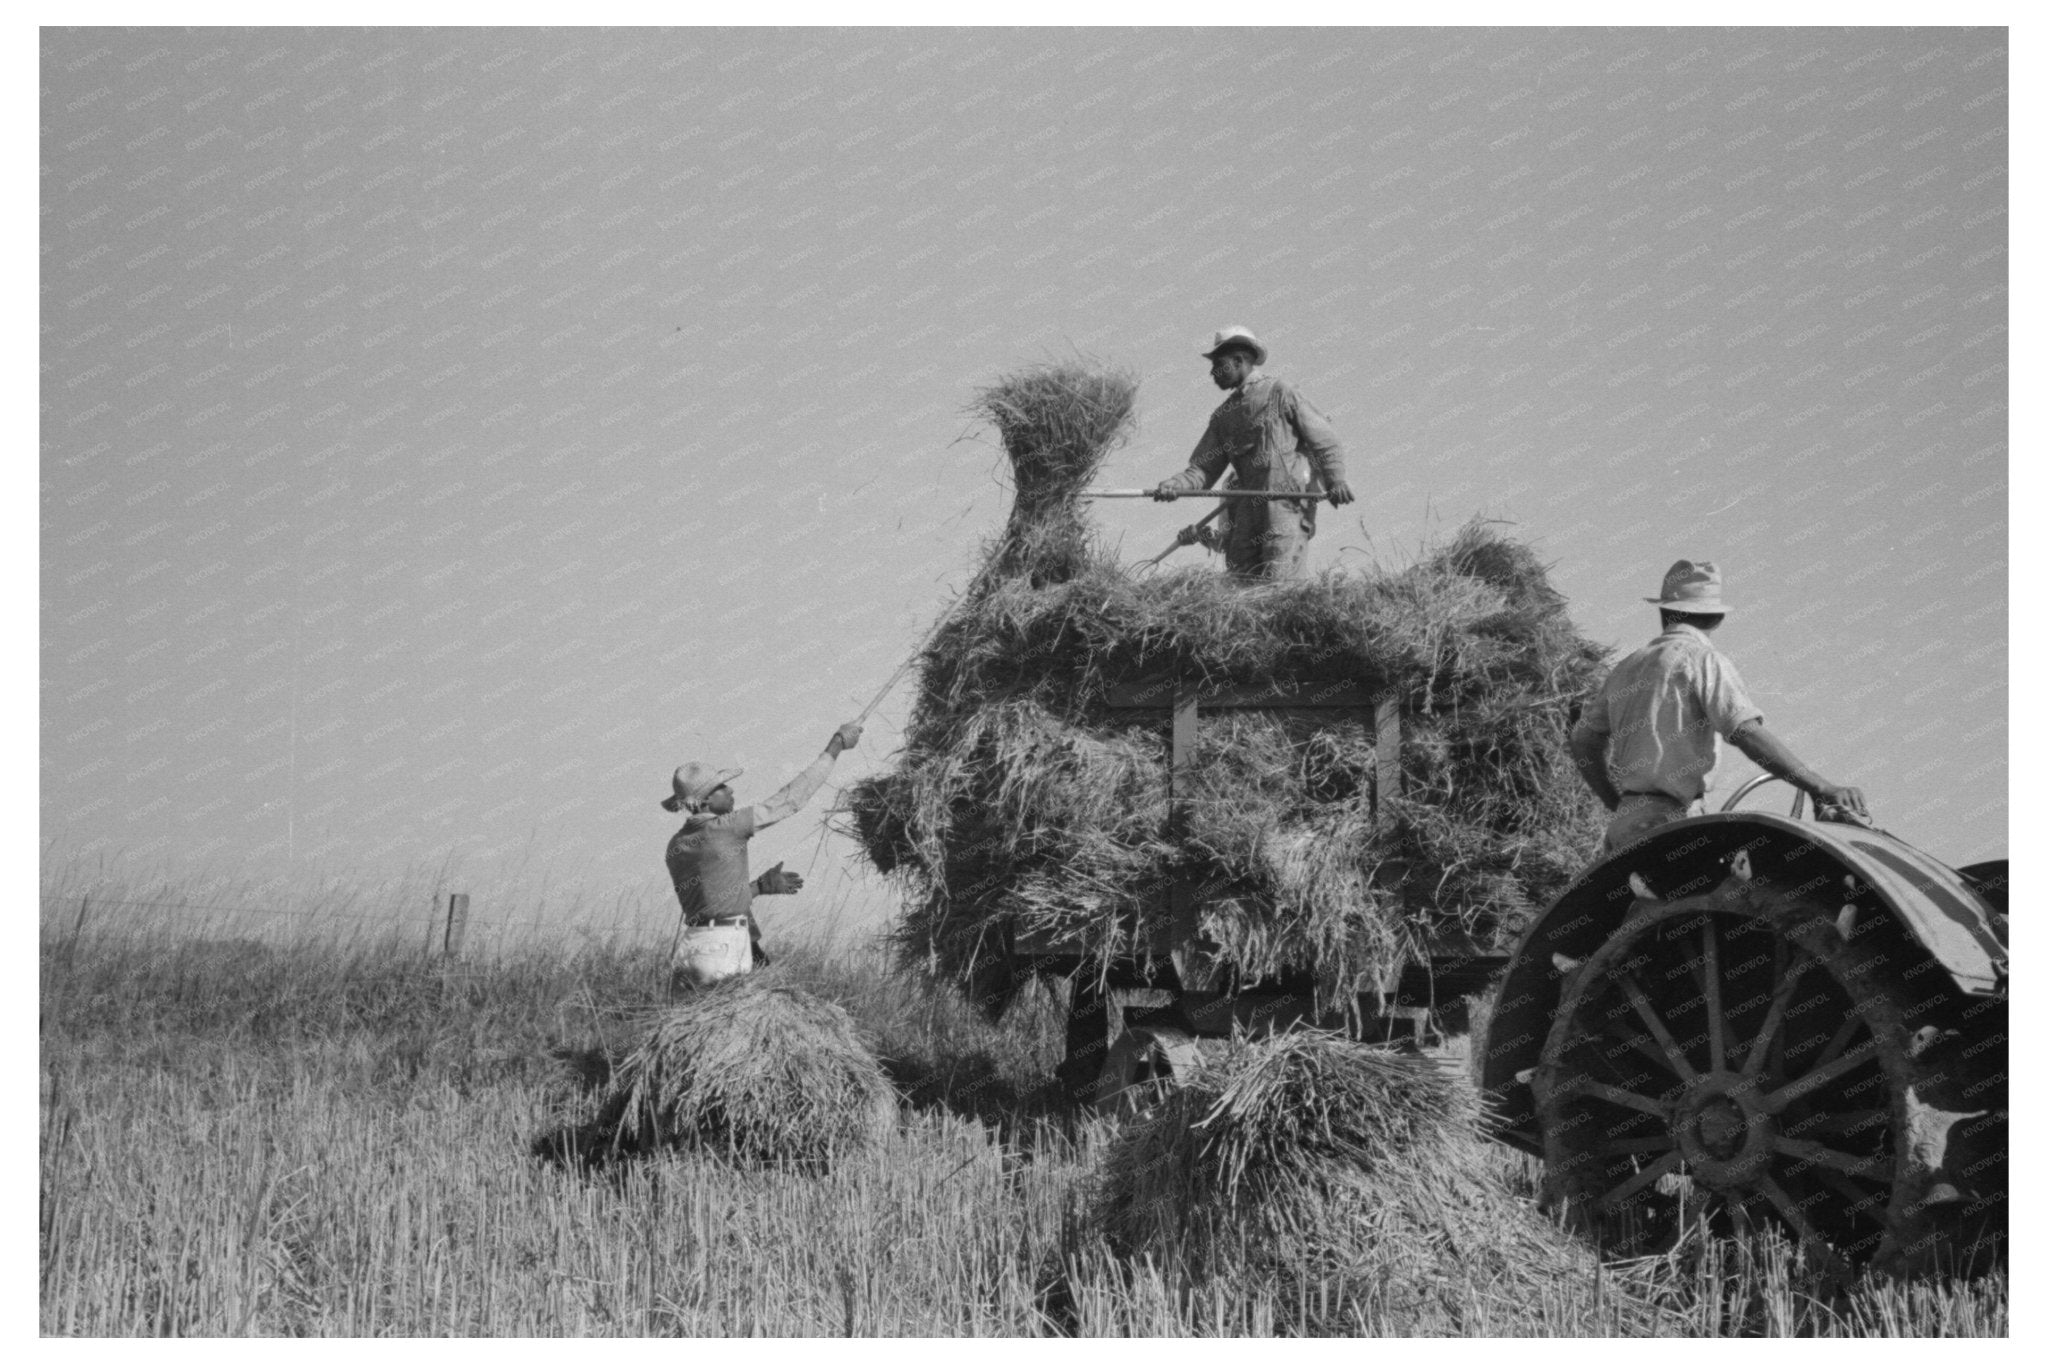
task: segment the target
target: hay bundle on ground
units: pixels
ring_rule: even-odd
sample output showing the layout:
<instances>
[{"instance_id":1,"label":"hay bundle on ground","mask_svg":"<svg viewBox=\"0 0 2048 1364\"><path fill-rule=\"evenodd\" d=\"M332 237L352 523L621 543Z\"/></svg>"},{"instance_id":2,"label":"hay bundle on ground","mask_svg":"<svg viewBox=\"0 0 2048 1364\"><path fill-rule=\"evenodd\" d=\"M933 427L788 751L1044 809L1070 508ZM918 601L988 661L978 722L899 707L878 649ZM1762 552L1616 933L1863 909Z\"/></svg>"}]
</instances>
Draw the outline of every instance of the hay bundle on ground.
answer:
<instances>
[{"instance_id":1,"label":"hay bundle on ground","mask_svg":"<svg viewBox=\"0 0 2048 1364\"><path fill-rule=\"evenodd\" d=\"M911 907L899 929L903 954L968 984L1005 977L997 946L1011 928L1064 936L1104 961L1126 943L1132 915L1161 911L1176 877L1205 886L1202 928L1242 979L1292 968L1312 974L1329 997L1424 953L1427 938L1460 935L1482 948L1503 947L1575 873L1600 831L1600 809L1574 772L1565 742L1572 705L1598 687L1606 652L1576 632L1534 552L1478 522L1410 568L1328 574L1308 582L1249 586L1203 567L1138 579L1093 551L1075 496L1129 416L1129 382L1066 367L1017 376L982 393L980 409L1000 426L1018 476L1019 502L967 598L934 635L922 657L921 686L896 769L849 787L845 807L874 866L907 878ZM1372 813L1375 734L1365 720L1328 724L1259 713L1215 714L1202 723L1186 827L1169 839L1167 755L1161 715L1107 709L1115 684L1176 676L1201 684L1330 681L1399 696L1405 709L1404 799Z\"/></svg>"},{"instance_id":2,"label":"hay bundle on ground","mask_svg":"<svg viewBox=\"0 0 2048 1364\"><path fill-rule=\"evenodd\" d=\"M596 1125L582 1136L584 1150L645 1151L661 1145L702 1145L748 1159L808 1162L878 1141L894 1122L897 1094L844 1008L758 972L685 994L653 1019L641 1043L614 1067Z\"/></svg>"},{"instance_id":3,"label":"hay bundle on ground","mask_svg":"<svg viewBox=\"0 0 2048 1364\"><path fill-rule=\"evenodd\" d=\"M1307 1310L1297 1329L1343 1329L1379 1319L1458 1318L1476 1304L1464 1300L1475 1285L1505 1299L1593 1291L1595 1255L1510 1189L1499 1171L1500 1153L1482 1143L1478 1100L1469 1086L1420 1059L1364 1047L1324 1032L1296 1031L1259 1042L1239 1040L1118 1134L1099 1174L1094 1216L1108 1242L1128 1257L1144 1256L1198 1280L1221 1276L1275 1290L1275 1301ZM1647 1292L1648 1271L1608 1271L1601 1290L1648 1326L1652 1307L1628 1295Z\"/></svg>"}]
</instances>

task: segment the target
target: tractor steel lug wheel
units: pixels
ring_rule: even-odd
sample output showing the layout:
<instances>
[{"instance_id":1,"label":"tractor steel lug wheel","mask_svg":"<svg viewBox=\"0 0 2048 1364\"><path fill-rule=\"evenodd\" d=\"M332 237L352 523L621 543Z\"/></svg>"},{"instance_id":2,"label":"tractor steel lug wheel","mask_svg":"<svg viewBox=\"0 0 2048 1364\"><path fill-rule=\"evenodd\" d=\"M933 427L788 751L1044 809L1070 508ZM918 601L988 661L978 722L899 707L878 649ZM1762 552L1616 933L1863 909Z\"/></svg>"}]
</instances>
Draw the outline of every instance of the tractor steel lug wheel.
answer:
<instances>
[{"instance_id":1,"label":"tractor steel lug wheel","mask_svg":"<svg viewBox=\"0 0 2048 1364\"><path fill-rule=\"evenodd\" d=\"M1952 1101L1960 1082L1915 1051L1911 1024L1923 1001L1885 955L1839 930L1842 906L1805 902L1761 880L1732 876L1711 892L1633 913L1595 953L1572 966L1532 1083L1546 1159L1546 1200L1617 1255L1655 1254L1671 1248L1694 1225L1735 1233L1762 1217L1780 1224L1816 1261L1912 1268L1931 1251L1930 1195L1943 1186L1942 1153L1917 1139L1916 1110Z\"/></svg>"}]
</instances>

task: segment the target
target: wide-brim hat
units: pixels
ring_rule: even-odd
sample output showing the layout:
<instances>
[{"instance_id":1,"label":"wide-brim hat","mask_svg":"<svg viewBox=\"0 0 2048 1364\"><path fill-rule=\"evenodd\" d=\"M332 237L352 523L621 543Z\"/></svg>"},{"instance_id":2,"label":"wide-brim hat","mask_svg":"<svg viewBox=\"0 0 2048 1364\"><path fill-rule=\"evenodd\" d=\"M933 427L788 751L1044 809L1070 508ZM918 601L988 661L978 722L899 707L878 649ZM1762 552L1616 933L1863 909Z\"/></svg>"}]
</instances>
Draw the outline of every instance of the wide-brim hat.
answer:
<instances>
[{"instance_id":1,"label":"wide-brim hat","mask_svg":"<svg viewBox=\"0 0 2048 1364\"><path fill-rule=\"evenodd\" d=\"M694 808L720 786L728 783L743 774L743 769L722 770L700 762L692 761L676 768L672 775L672 794L660 802L665 811L676 812L687 806Z\"/></svg>"},{"instance_id":2,"label":"wide-brim hat","mask_svg":"<svg viewBox=\"0 0 2048 1364\"><path fill-rule=\"evenodd\" d=\"M1721 597L1722 582L1719 568L1713 561L1693 561L1680 559L1673 564L1664 576L1660 596L1643 599L1665 610L1696 615L1724 615L1730 610Z\"/></svg>"},{"instance_id":3,"label":"wide-brim hat","mask_svg":"<svg viewBox=\"0 0 2048 1364\"><path fill-rule=\"evenodd\" d=\"M1213 359L1217 354L1230 349L1244 349L1250 351L1256 364L1264 365L1267 358L1267 350L1248 328L1233 325L1220 330L1214 334L1210 348L1202 353L1203 358Z\"/></svg>"}]
</instances>

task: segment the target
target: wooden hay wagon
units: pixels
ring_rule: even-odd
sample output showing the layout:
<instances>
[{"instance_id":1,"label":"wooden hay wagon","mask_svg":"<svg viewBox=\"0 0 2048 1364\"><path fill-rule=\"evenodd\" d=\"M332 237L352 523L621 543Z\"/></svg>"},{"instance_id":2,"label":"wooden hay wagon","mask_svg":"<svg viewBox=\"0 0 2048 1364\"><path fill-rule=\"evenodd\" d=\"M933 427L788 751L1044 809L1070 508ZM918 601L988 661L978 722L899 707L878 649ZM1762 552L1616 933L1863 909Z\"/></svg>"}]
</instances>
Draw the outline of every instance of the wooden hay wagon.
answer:
<instances>
[{"instance_id":1,"label":"wooden hay wagon","mask_svg":"<svg viewBox=\"0 0 2048 1364\"><path fill-rule=\"evenodd\" d=\"M1125 910L1114 930L1115 951L1103 952L1106 927L1087 935L1011 932L1007 947L1019 972L1066 977L1072 982L1059 1080L1075 1101L1110 1110L1130 1103L1135 1087L1172 1080L1200 1063L1203 1048L1242 1029L1258 1036L1303 1023L1339 1031L1363 1041L1393 1041L1405 1024L1416 1041L1427 1031L1463 1031L1463 1000L1484 990L1507 962L1504 954L1483 951L1467 940L1434 939L1425 944L1427 959L1380 973L1347 999L1319 1003L1315 982L1305 971L1248 981L1221 964L1198 926L1207 888L1183 878L1171 885L1162 903L1138 903ZM1361 720L1376 733L1372 802L1376 821L1385 803L1400 794L1401 709L1398 700L1349 683L1202 685L1167 676L1118 685L1108 694L1109 709L1169 714L1171 834L1185 825L1185 798L1196 760L1197 727L1205 712L1260 711L1301 718L1311 725Z\"/></svg>"}]
</instances>

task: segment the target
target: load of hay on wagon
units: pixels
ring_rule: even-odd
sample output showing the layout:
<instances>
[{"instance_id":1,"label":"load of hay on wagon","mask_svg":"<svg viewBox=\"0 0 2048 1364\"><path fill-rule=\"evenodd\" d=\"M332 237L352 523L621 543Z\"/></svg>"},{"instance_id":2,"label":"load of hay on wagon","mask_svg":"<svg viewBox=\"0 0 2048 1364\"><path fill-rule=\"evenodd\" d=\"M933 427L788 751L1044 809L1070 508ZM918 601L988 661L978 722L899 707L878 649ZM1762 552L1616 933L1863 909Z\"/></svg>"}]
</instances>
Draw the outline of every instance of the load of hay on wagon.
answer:
<instances>
[{"instance_id":1,"label":"load of hay on wagon","mask_svg":"<svg viewBox=\"0 0 2048 1364\"><path fill-rule=\"evenodd\" d=\"M900 953L978 991L1001 992L1010 979L1004 944L1017 932L1087 943L1098 967L1129 945L1133 917L1160 912L1176 879L1202 886L1198 923L1218 962L1246 981L1303 971L1329 1000L1427 953L1426 942L1450 936L1498 951L1575 872L1600 832L1600 810L1573 770L1566 742L1572 704L1598 686L1606 651L1577 632L1533 551L1478 521L1410 566L1330 571L1308 581L1249 585L1200 566L1141 578L1117 566L1085 523L1078 497L1131 420L1134 381L1071 363L1015 375L982 392L977 408L1001 433L1017 479L1018 501L972 586L925 648L914 707L894 769L851 785L845 799L858 838L873 865L906 881L908 907L896 933ZM1200 725L1193 788L1174 793L1183 817L1169 821L1169 760L1158 716L1110 709L1111 688L1167 676L1212 685L1336 682L1399 698L1403 714L1402 795L1372 808L1376 736L1369 721L1307 721L1276 712L1218 712Z\"/></svg>"}]
</instances>

